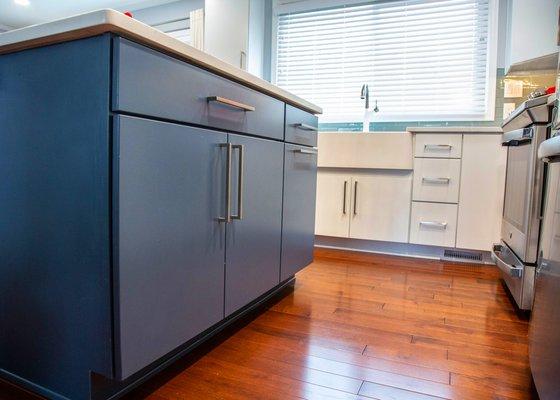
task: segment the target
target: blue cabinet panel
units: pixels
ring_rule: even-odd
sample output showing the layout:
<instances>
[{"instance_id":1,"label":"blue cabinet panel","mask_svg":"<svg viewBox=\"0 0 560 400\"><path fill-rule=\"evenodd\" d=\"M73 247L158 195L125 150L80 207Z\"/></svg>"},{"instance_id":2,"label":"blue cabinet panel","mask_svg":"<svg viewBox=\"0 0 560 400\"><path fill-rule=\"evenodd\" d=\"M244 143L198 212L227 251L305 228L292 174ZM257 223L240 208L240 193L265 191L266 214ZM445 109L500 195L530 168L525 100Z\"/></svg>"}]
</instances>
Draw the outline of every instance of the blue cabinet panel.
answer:
<instances>
[{"instance_id":1,"label":"blue cabinet panel","mask_svg":"<svg viewBox=\"0 0 560 400\"><path fill-rule=\"evenodd\" d=\"M287 142L300 144L310 146L317 146L318 117L314 115L290 105L286 105L285 134L285 141Z\"/></svg>"},{"instance_id":2,"label":"blue cabinet panel","mask_svg":"<svg viewBox=\"0 0 560 400\"><path fill-rule=\"evenodd\" d=\"M285 149L283 223L281 269L281 281L285 280L309 264L313 261L315 218L316 186L317 176L317 155L314 150L301 146L286 144Z\"/></svg>"},{"instance_id":3,"label":"blue cabinet panel","mask_svg":"<svg viewBox=\"0 0 560 400\"><path fill-rule=\"evenodd\" d=\"M121 379L126 378L179 346L224 318L224 277L225 225L217 221L225 209L225 150L222 145L227 143L227 135L207 130L131 117L116 117L115 132L115 184L118 205L117 216L116 277L117 335L118 339L117 376Z\"/></svg>"},{"instance_id":4,"label":"blue cabinet panel","mask_svg":"<svg viewBox=\"0 0 560 400\"><path fill-rule=\"evenodd\" d=\"M225 314L229 315L272 288L279 283L281 235L283 163L283 144L278 142L229 134L230 144L243 146L242 219L235 219L227 225L225 305ZM239 176L239 152L234 149L232 166L232 214L238 214L239 210L238 198Z\"/></svg>"},{"instance_id":5,"label":"blue cabinet panel","mask_svg":"<svg viewBox=\"0 0 560 400\"><path fill-rule=\"evenodd\" d=\"M108 376L112 376L112 353L110 255L109 105L110 71L110 36L104 35L0 56L0 169L2 173L0 198L0 374L32 382L35 389L45 394L50 391L72 399L89 399L90 370Z\"/></svg>"},{"instance_id":6,"label":"blue cabinet panel","mask_svg":"<svg viewBox=\"0 0 560 400\"><path fill-rule=\"evenodd\" d=\"M116 38L114 42L113 110L179 121L204 126L268 137L281 140L284 138L284 103L278 100L209 72L125 39ZM245 111L241 108L212 101L208 102L208 97L220 97L242 103L248 106L254 107L254 111Z\"/></svg>"}]
</instances>

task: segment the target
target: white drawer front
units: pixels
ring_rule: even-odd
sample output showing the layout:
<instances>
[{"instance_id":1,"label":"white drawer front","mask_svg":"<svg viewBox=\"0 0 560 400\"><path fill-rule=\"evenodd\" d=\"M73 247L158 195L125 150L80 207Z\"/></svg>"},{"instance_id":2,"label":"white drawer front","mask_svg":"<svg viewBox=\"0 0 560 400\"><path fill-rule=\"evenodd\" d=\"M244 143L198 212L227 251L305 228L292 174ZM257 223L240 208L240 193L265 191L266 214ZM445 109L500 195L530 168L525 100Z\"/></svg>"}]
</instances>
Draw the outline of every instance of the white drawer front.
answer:
<instances>
[{"instance_id":1,"label":"white drawer front","mask_svg":"<svg viewBox=\"0 0 560 400\"><path fill-rule=\"evenodd\" d=\"M416 244L431 245L449 247L455 247L455 241L457 222L457 204L451 204L430 203L418 202L413 202L411 212L410 238L410 242Z\"/></svg>"},{"instance_id":2,"label":"white drawer front","mask_svg":"<svg viewBox=\"0 0 560 400\"><path fill-rule=\"evenodd\" d=\"M458 203L460 175L461 160L457 159L444 159L414 158L414 171L413 200L449 203Z\"/></svg>"},{"instance_id":3,"label":"white drawer front","mask_svg":"<svg viewBox=\"0 0 560 400\"><path fill-rule=\"evenodd\" d=\"M415 134L415 149L414 153L415 157L446 158L461 158L462 142L462 134Z\"/></svg>"}]
</instances>

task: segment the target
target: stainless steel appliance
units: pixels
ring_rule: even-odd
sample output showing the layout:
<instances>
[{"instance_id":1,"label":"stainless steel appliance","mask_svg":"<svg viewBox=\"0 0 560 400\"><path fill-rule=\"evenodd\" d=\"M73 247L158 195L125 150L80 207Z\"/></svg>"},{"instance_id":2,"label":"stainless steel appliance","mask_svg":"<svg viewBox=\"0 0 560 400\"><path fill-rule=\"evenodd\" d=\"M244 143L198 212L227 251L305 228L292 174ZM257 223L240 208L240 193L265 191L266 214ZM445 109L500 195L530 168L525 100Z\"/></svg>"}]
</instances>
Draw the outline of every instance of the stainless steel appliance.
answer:
<instances>
[{"instance_id":1,"label":"stainless steel appliance","mask_svg":"<svg viewBox=\"0 0 560 400\"><path fill-rule=\"evenodd\" d=\"M538 159L537 154L538 146L546 139L549 116L546 96L524 102L503 124L504 133L502 139L502 144L508 147L508 154L506 172L506 181L501 236L501 243L493 246L492 257L502 272L502 276L519 308L525 310L530 310L533 302L534 279L539 239L543 182L545 177L543 164Z\"/></svg>"},{"instance_id":2,"label":"stainless steel appliance","mask_svg":"<svg viewBox=\"0 0 560 400\"><path fill-rule=\"evenodd\" d=\"M556 136L542 143L538 151L539 158L548 163L547 181L539 257L536 273L535 296L530 325L529 348L530 364L536 389L541 400L547 400L560 399L560 379L558 379L560 370L560 338L558 334L560 330L560 136Z\"/></svg>"}]
</instances>

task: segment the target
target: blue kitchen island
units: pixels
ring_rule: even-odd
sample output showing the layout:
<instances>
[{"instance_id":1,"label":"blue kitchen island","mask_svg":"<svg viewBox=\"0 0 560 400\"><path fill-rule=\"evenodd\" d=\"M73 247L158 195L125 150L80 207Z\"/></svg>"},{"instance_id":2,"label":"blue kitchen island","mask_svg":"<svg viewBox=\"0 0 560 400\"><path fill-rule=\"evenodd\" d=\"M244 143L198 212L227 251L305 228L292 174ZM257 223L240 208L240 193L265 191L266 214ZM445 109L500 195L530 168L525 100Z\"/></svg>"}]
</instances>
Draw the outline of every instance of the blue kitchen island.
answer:
<instances>
[{"instance_id":1,"label":"blue kitchen island","mask_svg":"<svg viewBox=\"0 0 560 400\"><path fill-rule=\"evenodd\" d=\"M111 10L104 10L0 35L0 165L4 176L0 191L0 377L51 399L105 399L118 397L186 353L293 282L295 273L313 261L317 156L315 146L319 108L268 83L195 50L147 26Z\"/></svg>"}]
</instances>

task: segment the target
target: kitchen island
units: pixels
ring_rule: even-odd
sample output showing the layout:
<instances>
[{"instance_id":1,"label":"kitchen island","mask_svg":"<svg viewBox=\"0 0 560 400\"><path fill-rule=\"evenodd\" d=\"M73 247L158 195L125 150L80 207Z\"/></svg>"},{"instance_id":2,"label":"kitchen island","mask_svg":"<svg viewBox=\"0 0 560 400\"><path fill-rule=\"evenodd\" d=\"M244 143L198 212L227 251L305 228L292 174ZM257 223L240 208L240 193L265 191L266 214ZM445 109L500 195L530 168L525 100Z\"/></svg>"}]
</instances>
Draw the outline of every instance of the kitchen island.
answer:
<instances>
[{"instance_id":1,"label":"kitchen island","mask_svg":"<svg viewBox=\"0 0 560 400\"><path fill-rule=\"evenodd\" d=\"M0 338L0 377L52 399L105 399L118 397L293 282L295 273L313 260L317 116L321 108L194 49L116 11L104 10L0 35L0 162L5 178L1 189Z\"/></svg>"}]
</instances>

